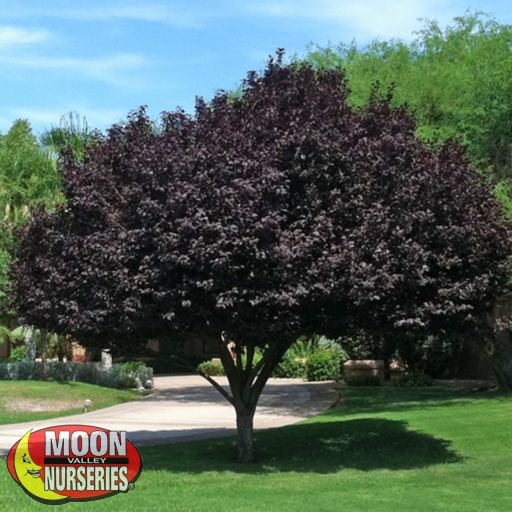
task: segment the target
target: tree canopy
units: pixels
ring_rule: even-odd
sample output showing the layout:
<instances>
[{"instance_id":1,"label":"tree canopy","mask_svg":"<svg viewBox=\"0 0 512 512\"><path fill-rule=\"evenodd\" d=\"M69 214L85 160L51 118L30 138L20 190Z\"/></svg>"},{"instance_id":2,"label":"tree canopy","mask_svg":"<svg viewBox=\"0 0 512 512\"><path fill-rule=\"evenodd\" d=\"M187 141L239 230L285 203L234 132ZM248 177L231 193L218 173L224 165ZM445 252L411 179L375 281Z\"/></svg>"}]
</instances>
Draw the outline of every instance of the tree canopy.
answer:
<instances>
[{"instance_id":1,"label":"tree canopy","mask_svg":"<svg viewBox=\"0 0 512 512\"><path fill-rule=\"evenodd\" d=\"M39 204L44 203L51 205L56 199L62 184L61 177L51 156L41 148L27 120L20 119L15 122L7 134L0 136L0 200L4 210L8 206L8 215L11 221L17 222L16 210L20 210L17 215L22 215L24 209L25 216Z\"/></svg>"},{"instance_id":2,"label":"tree canopy","mask_svg":"<svg viewBox=\"0 0 512 512\"><path fill-rule=\"evenodd\" d=\"M348 104L347 80L339 69L317 71L307 64L283 66L280 53L262 74L249 73L239 98L220 91L209 105L198 99L195 117L180 111L163 114L161 126L156 127L142 109L132 114L126 123L113 126L104 139L86 148L81 162L68 152L61 165L67 202L53 214L41 207L21 233L13 274L17 310L25 322L54 332L71 334L85 344L112 348L167 333L199 332L217 340L232 392L223 394L237 409L241 459L252 460L252 420L260 393L280 358L300 334L318 333L335 337L359 328L395 336L404 332L447 332L478 328L508 279L511 238L499 206L458 147L447 143L439 153L428 149L415 135L416 124L404 108L391 108L391 99L373 92L367 107L358 110ZM264 352L258 364L253 358L257 346ZM226 346L234 341L235 362Z\"/></svg>"},{"instance_id":3,"label":"tree canopy","mask_svg":"<svg viewBox=\"0 0 512 512\"><path fill-rule=\"evenodd\" d=\"M54 160L40 147L28 121L20 119L16 121L6 135L0 135L0 322L9 324L12 319L9 270L9 264L11 260L11 254L15 246L15 238L13 230L27 222L34 208L42 202L50 207L62 199L60 195L61 179Z\"/></svg>"},{"instance_id":4,"label":"tree canopy","mask_svg":"<svg viewBox=\"0 0 512 512\"><path fill-rule=\"evenodd\" d=\"M385 89L394 84L393 106L407 104L417 115L418 135L425 140L438 143L450 138L466 146L472 162L482 168L491 165L497 179L512 178L511 150L512 146L512 26L499 24L496 20L482 13L469 13L454 19L452 24L442 29L436 21L427 20L414 41L407 43L398 40L374 41L361 49L355 44L312 48L307 59L320 68L346 68L349 85L353 92L350 99L356 105L367 104L373 83L378 80Z\"/></svg>"}]
</instances>

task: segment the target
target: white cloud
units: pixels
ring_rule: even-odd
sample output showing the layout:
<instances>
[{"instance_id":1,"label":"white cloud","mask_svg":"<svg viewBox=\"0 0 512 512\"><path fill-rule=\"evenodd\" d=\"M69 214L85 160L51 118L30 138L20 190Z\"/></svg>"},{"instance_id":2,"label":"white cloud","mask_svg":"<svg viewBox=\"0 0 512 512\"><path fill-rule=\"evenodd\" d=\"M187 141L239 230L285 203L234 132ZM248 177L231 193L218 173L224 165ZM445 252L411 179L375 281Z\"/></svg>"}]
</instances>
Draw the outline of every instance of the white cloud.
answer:
<instances>
[{"instance_id":1,"label":"white cloud","mask_svg":"<svg viewBox=\"0 0 512 512\"><path fill-rule=\"evenodd\" d=\"M0 63L4 64L30 68L53 69L55 70L70 71L106 82L114 84L133 85L139 85L135 81L126 79L118 75L119 72L139 68L145 64L145 60L141 55L135 54L120 54L114 56L89 59L66 57L61 58L45 57L18 57L7 55L0 55Z\"/></svg>"},{"instance_id":2,"label":"white cloud","mask_svg":"<svg viewBox=\"0 0 512 512\"><path fill-rule=\"evenodd\" d=\"M120 55L95 59L87 59L66 57L60 58L36 57L20 58L4 56L0 57L0 61L7 64L13 64L26 67L50 68L83 70L91 74L100 73L108 69L137 67L143 64L144 60L142 56L134 54L120 54Z\"/></svg>"},{"instance_id":3,"label":"white cloud","mask_svg":"<svg viewBox=\"0 0 512 512\"><path fill-rule=\"evenodd\" d=\"M172 7L168 5L130 4L119 4L105 5L94 8L88 7L84 9L72 9L59 13L60 16L75 19L90 21L94 20L99 21L113 19L129 19L156 22L161 22L175 25L190 26L196 26L198 17L193 15L192 9L184 9L176 6Z\"/></svg>"},{"instance_id":4,"label":"white cloud","mask_svg":"<svg viewBox=\"0 0 512 512\"><path fill-rule=\"evenodd\" d=\"M330 15L337 20L344 23L362 33L372 37L386 38L410 38L413 32L422 27L420 18L436 19L436 13L443 12L442 24L451 20L453 16L446 4L436 0L423 1L419 0L410 0L406 2L402 0L382 0L378 2L350 0L341 8L337 2L328 1Z\"/></svg>"},{"instance_id":5,"label":"white cloud","mask_svg":"<svg viewBox=\"0 0 512 512\"><path fill-rule=\"evenodd\" d=\"M14 26L0 26L0 47L22 44L30 44L39 43L49 39L50 33L45 30L31 30L13 27Z\"/></svg>"},{"instance_id":6,"label":"white cloud","mask_svg":"<svg viewBox=\"0 0 512 512\"><path fill-rule=\"evenodd\" d=\"M438 13L442 13L443 17L439 21L444 24L460 13L450 7L446 1L436 0L408 0L319 0L315 1L299 0L294 2L277 0L273 1L246 3L246 8L252 15L257 16L297 19L317 20L336 24L352 30L354 34L369 38L410 38L413 31L418 30L422 26L418 19L423 18L436 19Z\"/></svg>"},{"instance_id":7,"label":"white cloud","mask_svg":"<svg viewBox=\"0 0 512 512\"><path fill-rule=\"evenodd\" d=\"M0 6L0 17L10 17L14 11L15 15L22 18L35 17L50 17L82 21L105 21L119 19L137 20L163 23L187 27L199 27L205 19L210 18L213 13L218 13L217 9L198 8L195 4L182 1L148 3L147 1L134 0L98 1L91 0L81 3L65 1L54 5L51 9L44 5L33 3L23 6L17 6L10 10Z\"/></svg>"}]
</instances>

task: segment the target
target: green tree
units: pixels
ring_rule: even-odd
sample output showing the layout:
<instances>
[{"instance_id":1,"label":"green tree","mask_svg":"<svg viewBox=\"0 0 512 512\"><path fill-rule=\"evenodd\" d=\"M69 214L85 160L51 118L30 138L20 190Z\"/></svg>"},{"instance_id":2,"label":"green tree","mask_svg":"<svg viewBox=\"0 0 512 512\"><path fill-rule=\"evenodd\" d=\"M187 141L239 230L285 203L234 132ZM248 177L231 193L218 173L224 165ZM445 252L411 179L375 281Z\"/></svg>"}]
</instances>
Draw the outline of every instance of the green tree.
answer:
<instances>
[{"instance_id":1,"label":"green tree","mask_svg":"<svg viewBox=\"0 0 512 512\"><path fill-rule=\"evenodd\" d=\"M385 90L393 85L393 106L407 104L417 117L417 134L425 140L435 143L441 143L450 137L466 146L472 162L482 168L491 166L497 179L512 178L512 25L502 25L482 12L455 18L453 24L443 29L434 21L425 21L424 28L417 33L417 38L409 44L397 40L375 41L361 49L354 44L312 49L306 58L320 68L345 68L352 93L349 101L356 105L367 105L373 84L378 81Z\"/></svg>"},{"instance_id":2,"label":"green tree","mask_svg":"<svg viewBox=\"0 0 512 512\"><path fill-rule=\"evenodd\" d=\"M40 204L44 204L51 208L57 203L62 201L61 184L61 177L57 169L55 159L46 151L41 148L27 120L20 119L14 122L8 133L0 136L0 323L7 328L0 333L4 334L16 326L16 317L11 310L11 304L9 268L11 260L11 254L17 242L13 231L28 221L34 209Z\"/></svg>"},{"instance_id":3,"label":"green tree","mask_svg":"<svg viewBox=\"0 0 512 512\"><path fill-rule=\"evenodd\" d=\"M5 214L4 220L14 226L18 225L28 218L35 207L42 203L51 206L57 201L62 199L60 192L62 184L61 176L57 169L55 159L46 151L41 148L27 120L16 120L7 134L0 137L0 211Z\"/></svg>"}]
</instances>

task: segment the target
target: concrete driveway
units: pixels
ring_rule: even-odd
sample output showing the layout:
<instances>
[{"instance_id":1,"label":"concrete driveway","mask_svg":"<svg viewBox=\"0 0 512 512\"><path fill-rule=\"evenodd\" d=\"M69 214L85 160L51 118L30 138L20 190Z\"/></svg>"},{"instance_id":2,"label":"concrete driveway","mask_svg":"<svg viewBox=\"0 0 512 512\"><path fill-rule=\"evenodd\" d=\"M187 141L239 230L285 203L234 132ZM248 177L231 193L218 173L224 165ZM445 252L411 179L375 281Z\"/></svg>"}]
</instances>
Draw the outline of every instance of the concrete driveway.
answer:
<instances>
[{"instance_id":1,"label":"concrete driveway","mask_svg":"<svg viewBox=\"0 0 512 512\"><path fill-rule=\"evenodd\" d=\"M235 412L233 407L226 401L214 387L199 376L158 376L154 379L155 387L153 392L140 400L82 414L38 421L0 426L0 456L5 456L14 443L31 429L35 430L57 425L84 424L119 431L127 431L128 439L137 446L164 444L204 438L231 435L236 432ZM298 422L320 413L333 405L337 400L338 394L333 388L333 382L319 383L306 383L301 380L291 379L270 379L261 397L255 418L255 429L262 429L278 427ZM217 381L228 389L227 379L223 377L216 377Z\"/></svg>"}]
</instances>

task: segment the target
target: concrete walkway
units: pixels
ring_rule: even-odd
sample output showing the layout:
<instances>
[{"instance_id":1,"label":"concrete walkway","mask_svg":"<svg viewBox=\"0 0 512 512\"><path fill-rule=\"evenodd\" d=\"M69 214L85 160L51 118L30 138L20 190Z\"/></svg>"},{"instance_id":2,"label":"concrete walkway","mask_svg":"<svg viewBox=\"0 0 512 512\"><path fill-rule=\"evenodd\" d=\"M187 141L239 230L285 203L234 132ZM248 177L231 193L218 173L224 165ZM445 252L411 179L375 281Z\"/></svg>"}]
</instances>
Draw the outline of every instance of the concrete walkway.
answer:
<instances>
[{"instance_id":1,"label":"concrete walkway","mask_svg":"<svg viewBox=\"0 0 512 512\"><path fill-rule=\"evenodd\" d=\"M226 401L214 387L199 376L159 376L154 378L155 388L152 393L140 400L82 414L38 421L0 426L0 456L5 456L14 443L31 429L36 430L52 426L77 424L88 425L119 431L127 431L128 438L136 446L164 444L197 439L230 435L236 433L235 409ZM255 429L264 429L292 424L318 414L332 406L337 400L338 395L331 382L321 383L306 383L301 380L291 379L270 379L260 399L255 418ZM215 377L220 384L228 388L227 379L223 377Z\"/></svg>"}]
</instances>

